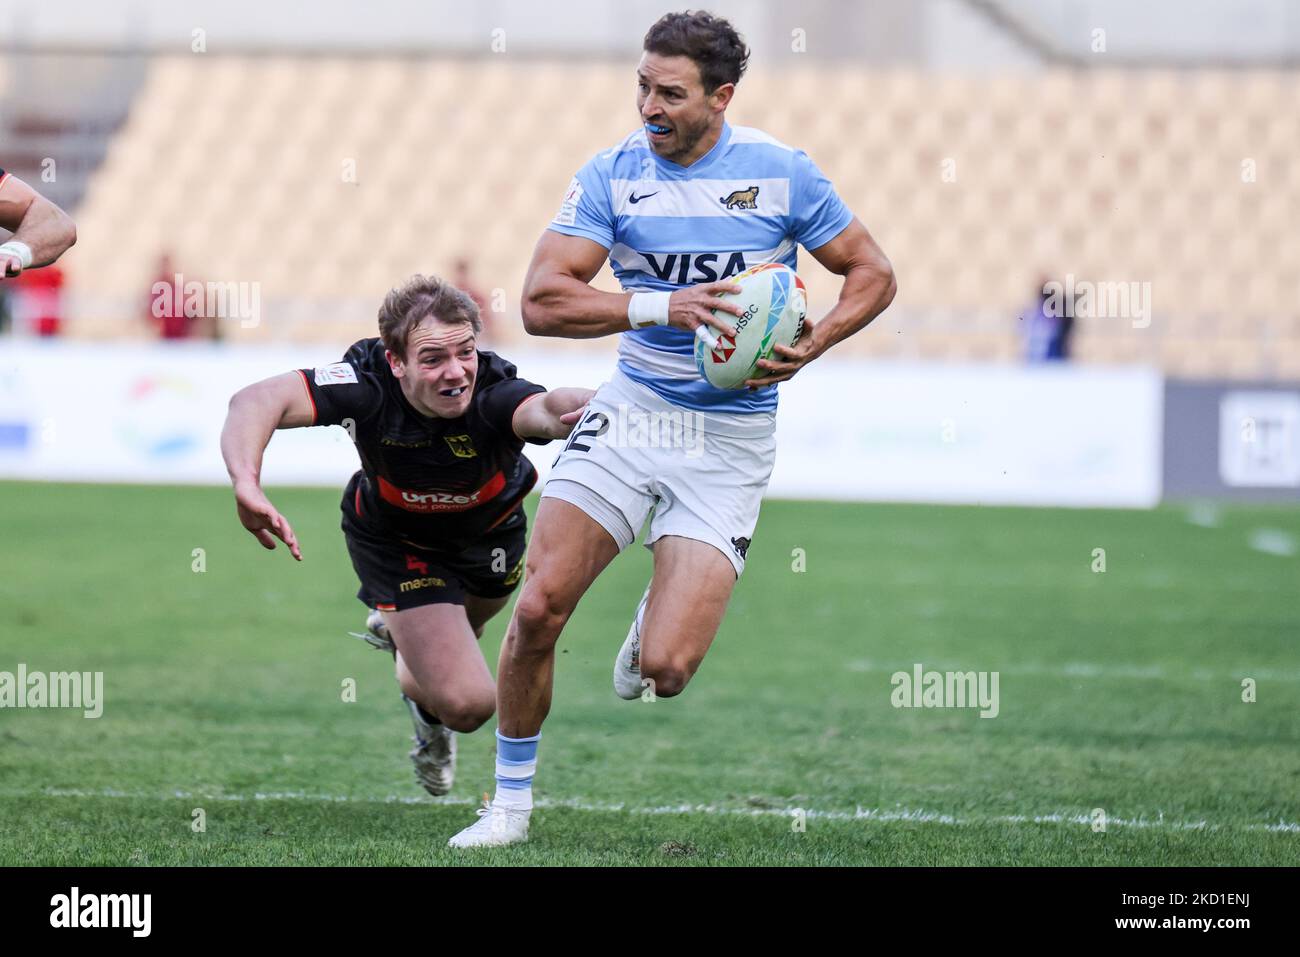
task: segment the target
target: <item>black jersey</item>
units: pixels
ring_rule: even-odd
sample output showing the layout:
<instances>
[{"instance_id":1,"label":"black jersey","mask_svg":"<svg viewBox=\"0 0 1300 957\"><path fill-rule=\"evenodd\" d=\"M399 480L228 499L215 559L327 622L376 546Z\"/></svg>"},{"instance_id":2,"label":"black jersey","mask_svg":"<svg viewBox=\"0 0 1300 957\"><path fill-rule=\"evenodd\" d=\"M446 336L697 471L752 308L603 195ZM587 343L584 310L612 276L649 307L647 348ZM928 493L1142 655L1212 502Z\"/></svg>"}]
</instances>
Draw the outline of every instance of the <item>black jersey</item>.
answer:
<instances>
[{"instance_id":1,"label":"black jersey","mask_svg":"<svg viewBox=\"0 0 1300 957\"><path fill-rule=\"evenodd\" d=\"M469 407L463 416L448 419L424 416L412 407L391 371L379 337L354 342L340 363L300 371L314 405L314 425L344 424L354 439L362 466L352 505L360 519L376 530L422 547L459 550L512 515L538 479L535 468L522 453L523 441L513 432L512 417L523 400L546 391L544 387L516 377L516 367L493 352L479 351L477 373ZM537 444L547 444L548 439L528 439Z\"/></svg>"}]
</instances>

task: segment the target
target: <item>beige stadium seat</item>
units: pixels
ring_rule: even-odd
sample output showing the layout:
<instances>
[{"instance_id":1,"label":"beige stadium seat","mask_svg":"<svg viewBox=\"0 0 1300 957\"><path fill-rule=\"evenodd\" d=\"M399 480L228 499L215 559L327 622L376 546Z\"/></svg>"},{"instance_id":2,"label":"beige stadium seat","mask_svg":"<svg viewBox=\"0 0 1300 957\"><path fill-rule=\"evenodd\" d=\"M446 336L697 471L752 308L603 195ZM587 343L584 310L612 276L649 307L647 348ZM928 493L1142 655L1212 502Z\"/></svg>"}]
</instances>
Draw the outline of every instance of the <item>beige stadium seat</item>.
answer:
<instances>
[{"instance_id":1,"label":"beige stadium seat","mask_svg":"<svg viewBox=\"0 0 1300 957\"><path fill-rule=\"evenodd\" d=\"M1285 304L1276 297L1276 288L1273 277L1258 271L1242 274L1241 281L1237 294L1236 305L1246 316L1261 316L1276 315L1280 309L1286 308Z\"/></svg>"},{"instance_id":2,"label":"beige stadium seat","mask_svg":"<svg viewBox=\"0 0 1300 957\"><path fill-rule=\"evenodd\" d=\"M1073 361L1080 363L1095 364L1111 364L1116 362L1114 345L1111 338L1088 335L1086 332L1076 332L1071 343Z\"/></svg>"},{"instance_id":3,"label":"beige stadium seat","mask_svg":"<svg viewBox=\"0 0 1300 957\"><path fill-rule=\"evenodd\" d=\"M1142 74L1136 98L1146 112L1152 115L1166 116L1184 107L1184 73L1170 69L1153 69Z\"/></svg>"},{"instance_id":4,"label":"beige stadium seat","mask_svg":"<svg viewBox=\"0 0 1300 957\"><path fill-rule=\"evenodd\" d=\"M1093 361L1116 365L1147 362L1154 352L1154 344L1151 337L1142 337L1136 334L1124 335L1108 334L1090 339L1090 348L1096 357Z\"/></svg>"},{"instance_id":5,"label":"beige stadium seat","mask_svg":"<svg viewBox=\"0 0 1300 957\"><path fill-rule=\"evenodd\" d=\"M1300 147L1300 102L1283 107L1278 107L1271 117L1269 125L1263 137L1263 147L1265 154L1272 157L1274 161L1270 166L1270 172L1274 174L1271 178L1275 182L1286 177L1276 175L1282 173L1290 166L1294 168L1294 163L1289 161Z\"/></svg>"},{"instance_id":6,"label":"beige stadium seat","mask_svg":"<svg viewBox=\"0 0 1300 957\"><path fill-rule=\"evenodd\" d=\"M1261 348L1260 341L1253 339L1225 338L1216 341L1213 347L1220 373L1227 377L1237 379L1256 379L1272 374L1271 364L1268 357Z\"/></svg>"},{"instance_id":7,"label":"beige stadium seat","mask_svg":"<svg viewBox=\"0 0 1300 957\"><path fill-rule=\"evenodd\" d=\"M1237 105L1232 73L1220 70L1203 70L1191 75L1189 83L1191 88L1187 99L1188 103L1194 103L1199 111L1206 114L1222 114L1234 109Z\"/></svg>"},{"instance_id":8,"label":"beige stadium seat","mask_svg":"<svg viewBox=\"0 0 1300 957\"><path fill-rule=\"evenodd\" d=\"M1161 364L1166 372L1177 377L1196 378L1210 375L1220 367L1201 341L1170 340L1162 345L1161 354Z\"/></svg>"},{"instance_id":9,"label":"beige stadium seat","mask_svg":"<svg viewBox=\"0 0 1300 957\"><path fill-rule=\"evenodd\" d=\"M1284 339L1281 339L1274 343L1266 358L1272 369L1274 376L1285 381L1300 384L1300 334L1296 334Z\"/></svg>"}]
</instances>

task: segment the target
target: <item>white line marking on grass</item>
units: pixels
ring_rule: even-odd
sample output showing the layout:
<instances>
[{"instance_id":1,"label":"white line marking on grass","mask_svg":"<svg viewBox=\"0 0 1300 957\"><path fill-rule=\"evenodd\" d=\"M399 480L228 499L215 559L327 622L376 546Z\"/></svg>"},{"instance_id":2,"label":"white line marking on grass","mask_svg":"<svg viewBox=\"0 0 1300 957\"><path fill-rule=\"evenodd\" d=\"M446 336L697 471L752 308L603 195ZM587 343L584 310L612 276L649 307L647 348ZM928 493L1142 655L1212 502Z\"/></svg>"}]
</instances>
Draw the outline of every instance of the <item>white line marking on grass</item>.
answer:
<instances>
[{"instance_id":1,"label":"white line marking on grass","mask_svg":"<svg viewBox=\"0 0 1300 957\"><path fill-rule=\"evenodd\" d=\"M1280 529L1266 528L1252 530L1249 541L1250 547L1254 550L1283 557L1295 556L1297 549L1295 538L1289 533Z\"/></svg>"},{"instance_id":2,"label":"white line marking on grass","mask_svg":"<svg viewBox=\"0 0 1300 957\"><path fill-rule=\"evenodd\" d=\"M1204 502L1196 502L1190 508L1187 515L1187 521L1191 524L1206 528L1217 528L1220 524L1220 509L1212 503Z\"/></svg>"},{"instance_id":3,"label":"white line marking on grass","mask_svg":"<svg viewBox=\"0 0 1300 957\"><path fill-rule=\"evenodd\" d=\"M810 820L904 822L962 826L997 824L1065 824L1091 827L1093 820L1090 815L1070 812L959 817L942 812L898 807L891 809L857 807L852 811L781 807L732 807L695 803L641 807L612 802L594 802L581 799L541 799L534 803L539 810L560 809L599 813L623 813L635 815L690 815L732 817L771 817L790 818L799 810ZM300 791L210 794L179 790L168 793L135 793L112 789L94 790L48 788L36 790L0 790L1 798L63 797L82 798L120 798L145 801L200 800L215 802L300 801L314 803L476 806L480 802L466 798L400 795L370 796L318 794ZM1166 820L1162 811L1154 819L1141 815L1136 818L1106 817L1107 826L1141 829L1202 830L1237 829L1300 833L1300 823L1292 822L1237 824Z\"/></svg>"},{"instance_id":4,"label":"white line marking on grass","mask_svg":"<svg viewBox=\"0 0 1300 957\"><path fill-rule=\"evenodd\" d=\"M1300 833L1300 824L1288 822L1279 822L1275 824L1263 825L1263 830L1295 833Z\"/></svg>"}]
</instances>

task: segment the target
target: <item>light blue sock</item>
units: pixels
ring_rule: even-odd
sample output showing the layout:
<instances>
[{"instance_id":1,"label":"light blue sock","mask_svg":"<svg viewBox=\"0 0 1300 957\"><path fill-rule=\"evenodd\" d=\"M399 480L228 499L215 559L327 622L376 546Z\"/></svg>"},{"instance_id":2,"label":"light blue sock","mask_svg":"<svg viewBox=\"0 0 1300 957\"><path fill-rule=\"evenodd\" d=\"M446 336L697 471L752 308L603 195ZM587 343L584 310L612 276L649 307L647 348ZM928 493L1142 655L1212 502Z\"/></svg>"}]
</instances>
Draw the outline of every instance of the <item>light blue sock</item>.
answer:
<instances>
[{"instance_id":1,"label":"light blue sock","mask_svg":"<svg viewBox=\"0 0 1300 957\"><path fill-rule=\"evenodd\" d=\"M532 809L532 783L536 768L536 758L540 734L522 738L511 738L503 735L498 728L496 732L497 746L496 769L496 793L492 804L497 807L525 810Z\"/></svg>"}]
</instances>

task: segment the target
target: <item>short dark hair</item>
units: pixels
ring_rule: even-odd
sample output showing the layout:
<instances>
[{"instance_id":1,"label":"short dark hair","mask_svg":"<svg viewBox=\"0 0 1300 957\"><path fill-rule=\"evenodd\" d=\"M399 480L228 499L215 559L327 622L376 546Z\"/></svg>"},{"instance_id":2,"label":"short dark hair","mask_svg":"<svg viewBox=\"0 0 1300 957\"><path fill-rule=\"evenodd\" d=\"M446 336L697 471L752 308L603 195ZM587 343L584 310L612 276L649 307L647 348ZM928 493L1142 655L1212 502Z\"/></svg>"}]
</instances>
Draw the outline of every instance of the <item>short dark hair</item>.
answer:
<instances>
[{"instance_id":1,"label":"short dark hair","mask_svg":"<svg viewBox=\"0 0 1300 957\"><path fill-rule=\"evenodd\" d=\"M687 11L666 14L649 29L643 43L644 51L666 56L686 56L697 64L706 95L726 83L738 83L746 68L751 51L729 21L704 11Z\"/></svg>"},{"instance_id":2,"label":"short dark hair","mask_svg":"<svg viewBox=\"0 0 1300 957\"><path fill-rule=\"evenodd\" d=\"M475 334L480 333L482 324L477 303L465 292L435 276L415 275L387 294L378 314L379 334L386 348L405 362L407 341L411 330L431 316L439 321L452 324L466 322L471 325Z\"/></svg>"}]
</instances>

